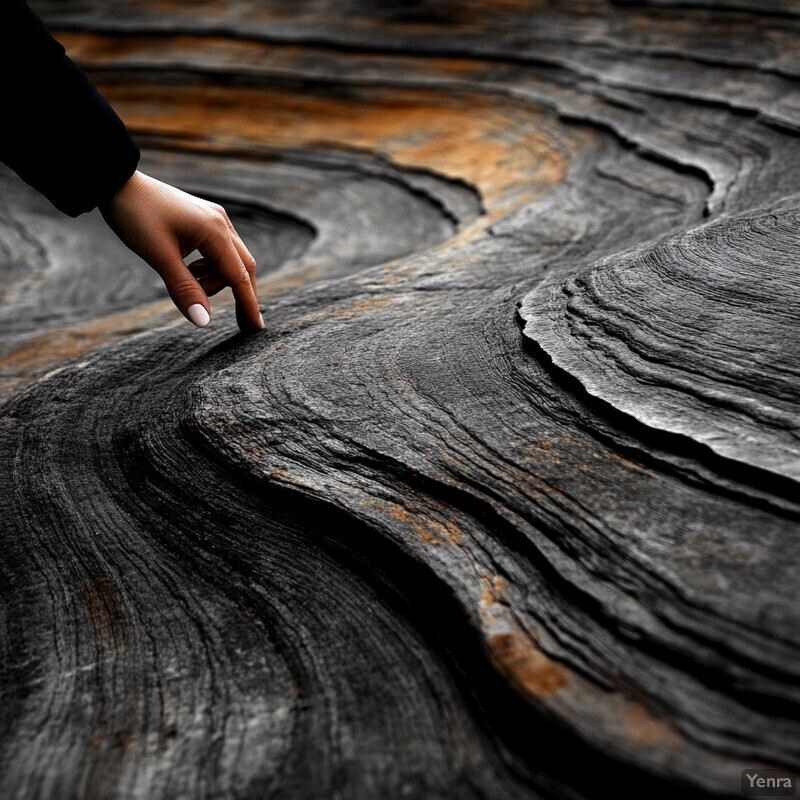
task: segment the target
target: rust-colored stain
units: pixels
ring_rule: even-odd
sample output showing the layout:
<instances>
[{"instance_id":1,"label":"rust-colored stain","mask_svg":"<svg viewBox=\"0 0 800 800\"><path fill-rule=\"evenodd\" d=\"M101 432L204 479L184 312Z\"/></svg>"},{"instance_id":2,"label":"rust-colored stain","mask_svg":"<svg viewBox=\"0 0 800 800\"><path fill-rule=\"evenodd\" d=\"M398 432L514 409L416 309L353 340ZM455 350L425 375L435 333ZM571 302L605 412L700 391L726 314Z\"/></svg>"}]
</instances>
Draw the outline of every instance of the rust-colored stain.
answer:
<instances>
[{"instance_id":1,"label":"rust-colored stain","mask_svg":"<svg viewBox=\"0 0 800 800\"><path fill-rule=\"evenodd\" d=\"M420 539L428 544L435 545L440 544L440 540L436 537L429 530L424 528L416 523L412 523L412 524Z\"/></svg>"},{"instance_id":2,"label":"rust-colored stain","mask_svg":"<svg viewBox=\"0 0 800 800\"><path fill-rule=\"evenodd\" d=\"M479 574L482 588L481 593L481 605L485 607L500 603L500 604L506 604L505 593L508 584L506 579L500 575L489 576L484 574Z\"/></svg>"},{"instance_id":3,"label":"rust-colored stain","mask_svg":"<svg viewBox=\"0 0 800 800\"><path fill-rule=\"evenodd\" d=\"M97 750L97 767L90 776L89 791L90 796L108 796L110 776L114 774L111 769L111 762L120 762L126 755L136 741L141 703L137 701L130 710L130 724L124 727L110 730L105 728L104 721L98 722L89 739L89 745Z\"/></svg>"},{"instance_id":4,"label":"rust-colored stain","mask_svg":"<svg viewBox=\"0 0 800 800\"><path fill-rule=\"evenodd\" d=\"M119 652L125 644L127 639L127 628L124 611L123 601L119 590L110 577L97 569L94 569L87 584L83 586L82 598L85 611L92 628L97 632L104 649Z\"/></svg>"},{"instance_id":5,"label":"rust-colored stain","mask_svg":"<svg viewBox=\"0 0 800 800\"><path fill-rule=\"evenodd\" d=\"M586 473L598 470L597 461L603 460L612 462L639 476L660 484L664 482L664 477L646 465L640 464L610 449L602 450L595 450L566 433L555 441L541 439L533 443L532 449L519 457L519 461L527 466L541 464L544 459L552 463L566 462L571 469ZM557 488L557 483L548 483L549 488ZM530 481L526 478L521 478L527 485ZM541 489L540 485L536 482L536 488Z\"/></svg>"},{"instance_id":6,"label":"rust-colored stain","mask_svg":"<svg viewBox=\"0 0 800 800\"><path fill-rule=\"evenodd\" d=\"M88 353L98 346L118 340L126 336L183 319L168 298L146 304L131 310L68 327L51 330L33 337L14 350L0 356L0 398L7 392L19 390L21 385L51 368ZM258 279L259 300L273 297L318 277L318 270L299 270L291 275L272 273ZM215 313L234 306L232 295L227 291L211 299L212 319Z\"/></svg>"},{"instance_id":7,"label":"rust-colored stain","mask_svg":"<svg viewBox=\"0 0 800 800\"><path fill-rule=\"evenodd\" d=\"M324 316L341 317L351 317L389 306L397 301L398 297L382 297L373 296L357 300L345 306L336 308Z\"/></svg>"},{"instance_id":8,"label":"rust-colored stain","mask_svg":"<svg viewBox=\"0 0 800 800\"><path fill-rule=\"evenodd\" d=\"M43 373L49 368L59 366L68 360L85 354L103 344L117 340L131 334L174 321L179 314L169 300L144 305L135 309L77 325L53 330L34 336L16 349L0 356L0 396L12 390L19 390L21 385Z\"/></svg>"},{"instance_id":9,"label":"rust-colored stain","mask_svg":"<svg viewBox=\"0 0 800 800\"><path fill-rule=\"evenodd\" d=\"M487 643L490 657L497 667L525 692L539 698L546 698L553 695L567 683L567 671L563 666L547 657L528 637L516 632L496 633L488 638Z\"/></svg>"},{"instance_id":10,"label":"rust-colored stain","mask_svg":"<svg viewBox=\"0 0 800 800\"><path fill-rule=\"evenodd\" d=\"M436 90L350 87L336 97L264 87L230 87L210 83L194 86L128 83L103 77L96 82L134 132L166 136L188 148L201 146L223 152L254 144L267 148L345 148L376 152L405 167L427 169L477 187L491 215L506 213L546 193L563 179L568 159L541 130L541 114L534 106L507 98L497 98L473 92L461 94Z\"/></svg>"},{"instance_id":11,"label":"rust-colored stain","mask_svg":"<svg viewBox=\"0 0 800 800\"><path fill-rule=\"evenodd\" d=\"M322 73L348 74L348 70L362 79L373 74L395 72L409 77L415 75L446 77L474 77L486 72L493 63L467 58L362 52L355 56L321 45L315 47L202 35L181 34L152 36L136 35L124 36L73 31L54 31L57 38L66 48L70 56L87 69L101 69L111 67L185 68L190 66L201 68L205 71L228 70L265 74L304 70L308 72L316 65L323 67Z\"/></svg>"},{"instance_id":12,"label":"rust-colored stain","mask_svg":"<svg viewBox=\"0 0 800 800\"><path fill-rule=\"evenodd\" d=\"M462 547L462 532L453 520L448 519L443 523L432 518L413 513L406 508L398 504L375 499L361 502L361 506L366 506L388 514L397 521L408 525L416 534L420 540L428 544L436 546L444 543L448 543L457 547ZM443 516L447 515L443 511Z\"/></svg>"},{"instance_id":13,"label":"rust-colored stain","mask_svg":"<svg viewBox=\"0 0 800 800\"><path fill-rule=\"evenodd\" d=\"M170 303L163 302L152 304L83 324L46 332L31 339L17 349L0 357L0 367L26 367L31 369L78 356L103 343L140 330L144 330L157 322L162 323L157 317L172 307Z\"/></svg>"},{"instance_id":14,"label":"rust-colored stain","mask_svg":"<svg viewBox=\"0 0 800 800\"><path fill-rule=\"evenodd\" d=\"M623 714L623 719L628 732L636 740L640 742L661 742L665 736L669 737L675 734L669 725L653 716L640 704L631 702L627 705Z\"/></svg>"},{"instance_id":15,"label":"rust-colored stain","mask_svg":"<svg viewBox=\"0 0 800 800\"><path fill-rule=\"evenodd\" d=\"M482 627L486 635L486 649L493 664L526 698L539 700L551 697L568 682L569 674L565 667L545 654L537 645L532 637L522 629L512 613L506 596L509 588L507 579L503 576L478 573L481 590L478 611Z\"/></svg>"},{"instance_id":16,"label":"rust-colored stain","mask_svg":"<svg viewBox=\"0 0 800 800\"><path fill-rule=\"evenodd\" d=\"M626 700L622 711L621 718L625 733L640 746L652 747L662 753L685 745L685 741L683 736L670 720L654 716L642 703L632 700Z\"/></svg>"}]
</instances>

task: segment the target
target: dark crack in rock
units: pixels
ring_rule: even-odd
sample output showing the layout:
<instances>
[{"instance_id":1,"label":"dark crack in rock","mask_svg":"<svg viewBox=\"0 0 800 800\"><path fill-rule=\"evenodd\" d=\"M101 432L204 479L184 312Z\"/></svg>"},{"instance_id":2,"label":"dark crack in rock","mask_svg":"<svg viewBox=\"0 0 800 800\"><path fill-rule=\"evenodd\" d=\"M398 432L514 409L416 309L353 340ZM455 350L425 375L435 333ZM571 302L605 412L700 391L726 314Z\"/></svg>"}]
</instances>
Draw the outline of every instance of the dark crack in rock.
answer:
<instances>
[{"instance_id":1,"label":"dark crack in rock","mask_svg":"<svg viewBox=\"0 0 800 800\"><path fill-rule=\"evenodd\" d=\"M687 437L726 458L792 481L792 492L800 493L800 295L796 290L800 273L795 254L800 251L799 214L794 210L717 221L630 256L612 257L562 282L545 280L524 299L520 314L526 321L525 333L547 352L554 364L581 382L588 392L651 428Z\"/></svg>"}]
</instances>

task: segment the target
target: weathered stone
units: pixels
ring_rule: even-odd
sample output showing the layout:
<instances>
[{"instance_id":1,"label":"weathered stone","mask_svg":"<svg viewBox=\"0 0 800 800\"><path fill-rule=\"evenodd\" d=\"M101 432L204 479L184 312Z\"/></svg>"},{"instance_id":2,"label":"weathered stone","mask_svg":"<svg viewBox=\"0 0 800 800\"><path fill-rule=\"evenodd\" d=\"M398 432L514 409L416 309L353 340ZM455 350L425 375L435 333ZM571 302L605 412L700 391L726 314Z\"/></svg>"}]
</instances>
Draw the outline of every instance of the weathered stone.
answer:
<instances>
[{"instance_id":1,"label":"weathered stone","mask_svg":"<svg viewBox=\"0 0 800 800\"><path fill-rule=\"evenodd\" d=\"M196 331L171 308L157 277L126 252L96 217L64 219L8 172L0 173L0 258L8 276L0 308L0 595L0 794L5 798L335 798L739 795L742 768L797 770L800 763L800 606L798 602L800 288L800 115L794 98L800 23L791 2L613 2L217 3L51 1L35 4L144 145L144 171L224 203L259 262L266 331L239 336L229 300L214 297L211 327Z\"/></svg>"}]
</instances>

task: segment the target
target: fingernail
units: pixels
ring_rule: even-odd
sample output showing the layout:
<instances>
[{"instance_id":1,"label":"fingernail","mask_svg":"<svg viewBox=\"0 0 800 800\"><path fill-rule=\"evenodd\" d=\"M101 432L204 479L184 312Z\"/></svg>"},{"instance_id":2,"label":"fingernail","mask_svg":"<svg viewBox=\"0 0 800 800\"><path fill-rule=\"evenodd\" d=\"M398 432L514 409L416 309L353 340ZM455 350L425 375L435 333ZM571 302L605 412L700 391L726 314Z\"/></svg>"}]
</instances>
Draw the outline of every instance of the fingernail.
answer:
<instances>
[{"instance_id":1,"label":"fingernail","mask_svg":"<svg viewBox=\"0 0 800 800\"><path fill-rule=\"evenodd\" d=\"M261 324L261 328L264 329L265 327L265 322L263 316L263 314L259 313L260 322Z\"/></svg>"},{"instance_id":2,"label":"fingernail","mask_svg":"<svg viewBox=\"0 0 800 800\"><path fill-rule=\"evenodd\" d=\"M187 311L188 316L192 323L199 327L204 327L208 325L210 321L210 316L204 306L198 303L190 306Z\"/></svg>"}]
</instances>

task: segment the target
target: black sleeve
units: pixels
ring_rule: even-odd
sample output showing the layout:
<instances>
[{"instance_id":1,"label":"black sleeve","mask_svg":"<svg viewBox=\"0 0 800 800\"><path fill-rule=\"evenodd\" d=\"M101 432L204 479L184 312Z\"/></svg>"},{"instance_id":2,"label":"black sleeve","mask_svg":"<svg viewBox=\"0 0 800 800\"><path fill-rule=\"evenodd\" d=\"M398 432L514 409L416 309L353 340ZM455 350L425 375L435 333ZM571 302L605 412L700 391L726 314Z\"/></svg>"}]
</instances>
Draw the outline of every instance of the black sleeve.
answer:
<instances>
[{"instance_id":1,"label":"black sleeve","mask_svg":"<svg viewBox=\"0 0 800 800\"><path fill-rule=\"evenodd\" d=\"M0 159L28 183L46 196L57 208L73 217L94 208L112 195L135 172L139 159L139 150L116 113L89 82L86 76L65 54L64 48L51 37L44 24L30 9L24 0L0 0Z\"/></svg>"}]
</instances>

